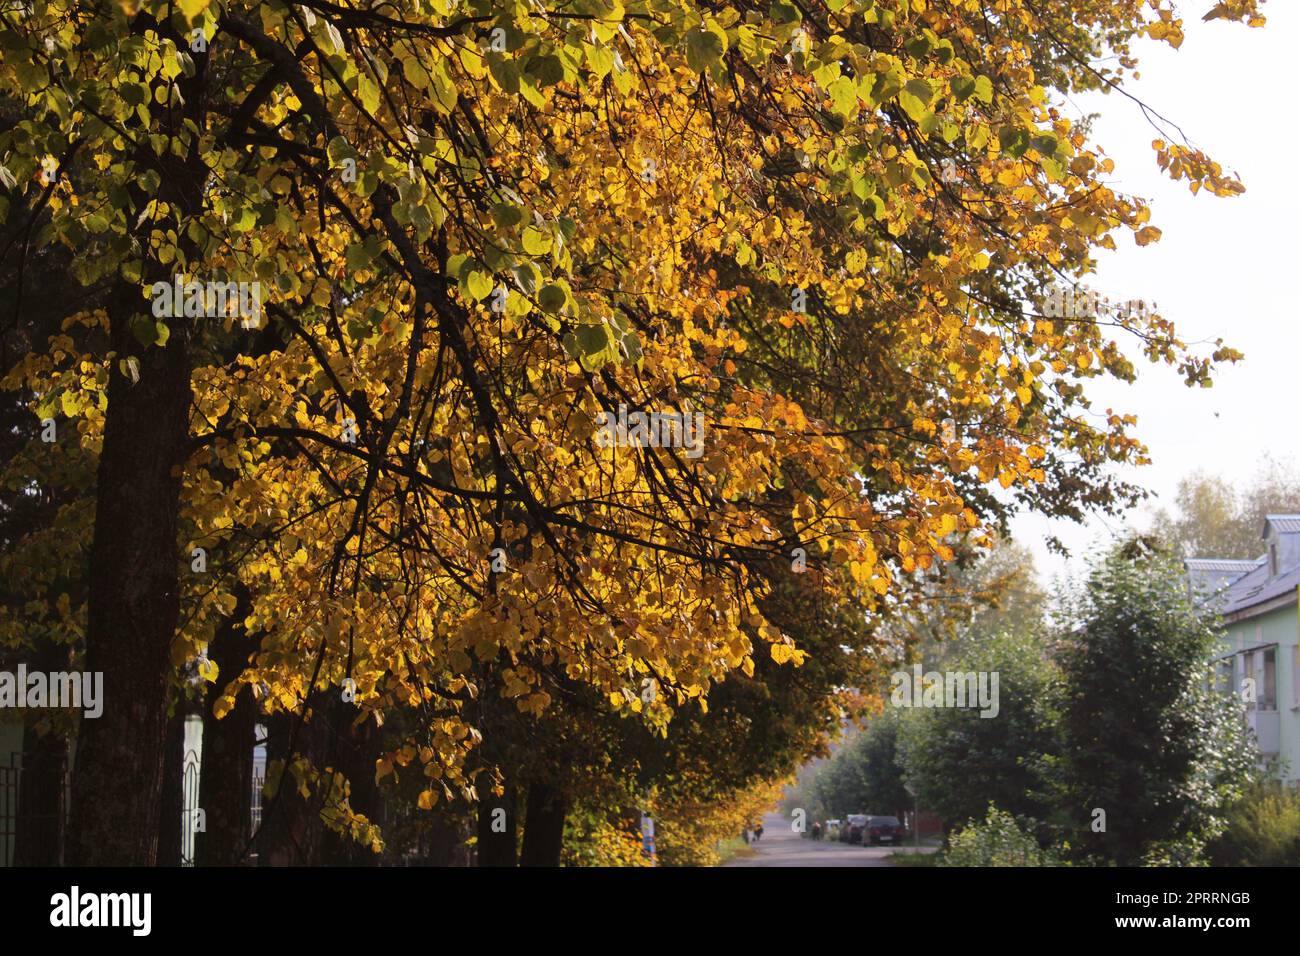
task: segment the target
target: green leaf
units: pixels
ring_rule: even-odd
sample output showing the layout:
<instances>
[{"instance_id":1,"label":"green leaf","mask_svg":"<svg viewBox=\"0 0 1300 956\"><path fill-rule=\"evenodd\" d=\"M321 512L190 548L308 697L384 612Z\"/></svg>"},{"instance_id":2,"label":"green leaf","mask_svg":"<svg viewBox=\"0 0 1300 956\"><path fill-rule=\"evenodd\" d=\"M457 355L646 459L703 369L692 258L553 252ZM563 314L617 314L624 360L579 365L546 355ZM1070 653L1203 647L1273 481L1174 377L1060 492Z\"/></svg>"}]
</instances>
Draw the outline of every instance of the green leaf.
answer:
<instances>
[{"instance_id":1,"label":"green leaf","mask_svg":"<svg viewBox=\"0 0 1300 956\"><path fill-rule=\"evenodd\" d=\"M930 38L924 34L920 34L905 43L904 48L911 55L919 59L925 57L933 48L933 44Z\"/></svg>"},{"instance_id":2,"label":"green leaf","mask_svg":"<svg viewBox=\"0 0 1300 956\"><path fill-rule=\"evenodd\" d=\"M403 76L417 89L424 90L430 85L431 79L429 74L414 56L409 56L402 59Z\"/></svg>"},{"instance_id":3,"label":"green leaf","mask_svg":"<svg viewBox=\"0 0 1300 956\"><path fill-rule=\"evenodd\" d=\"M549 252L552 246L552 238L549 233L531 224L524 231L522 239L523 250L530 256L542 256Z\"/></svg>"},{"instance_id":4,"label":"green leaf","mask_svg":"<svg viewBox=\"0 0 1300 956\"><path fill-rule=\"evenodd\" d=\"M927 105L932 96L932 89L926 81L919 79L913 79L908 81L899 95L899 104L911 119L916 122L920 122L928 113Z\"/></svg>"},{"instance_id":5,"label":"green leaf","mask_svg":"<svg viewBox=\"0 0 1300 956\"><path fill-rule=\"evenodd\" d=\"M623 352L630 361L637 362L642 358L643 353L639 343L639 340L635 332L629 331L623 334L619 341Z\"/></svg>"},{"instance_id":6,"label":"green leaf","mask_svg":"<svg viewBox=\"0 0 1300 956\"><path fill-rule=\"evenodd\" d=\"M770 17L778 23L787 24L802 22L802 15L798 7L782 0L776 0L771 4Z\"/></svg>"},{"instance_id":7,"label":"green leaf","mask_svg":"<svg viewBox=\"0 0 1300 956\"><path fill-rule=\"evenodd\" d=\"M463 288L474 301L481 301L489 295L493 287L492 277L483 271L474 270L469 272L462 280Z\"/></svg>"},{"instance_id":8,"label":"green leaf","mask_svg":"<svg viewBox=\"0 0 1300 956\"><path fill-rule=\"evenodd\" d=\"M1031 143L1027 130L1015 127L1003 127L998 134L999 145L1004 152L1014 157L1021 157Z\"/></svg>"},{"instance_id":9,"label":"green leaf","mask_svg":"<svg viewBox=\"0 0 1300 956\"><path fill-rule=\"evenodd\" d=\"M512 268L512 272L524 293L531 296L536 290L541 277L540 272L532 262L525 261Z\"/></svg>"},{"instance_id":10,"label":"green leaf","mask_svg":"<svg viewBox=\"0 0 1300 956\"><path fill-rule=\"evenodd\" d=\"M539 109L544 109L546 104L545 98L541 93L536 78L530 75L522 75L519 80L519 92L527 102Z\"/></svg>"},{"instance_id":11,"label":"green leaf","mask_svg":"<svg viewBox=\"0 0 1300 956\"><path fill-rule=\"evenodd\" d=\"M1042 132L1031 137L1031 146L1045 157L1050 157L1054 156L1059 148L1060 144L1055 134L1048 132Z\"/></svg>"},{"instance_id":12,"label":"green leaf","mask_svg":"<svg viewBox=\"0 0 1300 956\"><path fill-rule=\"evenodd\" d=\"M714 31L700 27L689 30L685 37L687 62L690 67L697 72L705 72L709 67L719 63L725 50L725 42Z\"/></svg>"},{"instance_id":13,"label":"green leaf","mask_svg":"<svg viewBox=\"0 0 1300 956\"><path fill-rule=\"evenodd\" d=\"M557 283L551 283L543 287L538 296L538 304L546 311L552 313L558 313L564 306L568 300L568 294L565 288Z\"/></svg>"},{"instance_id":14,"label":"green leaf","mask_svg":"<svg viewBox=\"0 0 1300 956\"><path fill-rule=\"evenodd\" d=\"M548 54L531 58L525 70L526 74L534 78L539 87L544 88L555 85L564 79L564 66L558 56Z\"/></svg>"},{"instance_id":15,"label":"green leaf","mask_svg":"<svg viewBox=\"0 0 1300 956\"><path fill-rule=\"evenodd\" d=\"M446 276L459 279L466 265L470 261L467 255L461 254L454 254L448 258L446 265Z\"/></svg>"},{"instance_id":16,"label":"green leaf","mask_svg":"<svg viewBox=\"0 0 1300 956\"><path fill-rule=\"evenodd\" d=\"M493 206L490 213L493 220L500 229L508 229L518 224L523 218L523 210L513 204L502 202Z\"/></svg>"},{"instance_id":17,"label":"green leaf","mask_svg":"<svg viewBox=\"0 0 1300 956\"><path fill-rule=\"evenodd\" d=\"M877 104L882 103L896 95L903 87L902 80L894 73L883 73L875 76L875 80L870 92L870 99Z\"/></svg>"},{"instance_id":18,"label":"green leaf","mask_svg":"<svg viewBox=\"0 0 1300 956\"><path fill-rule=\"evenodd\" d=\"M364 243L353 243L347 248L345 260L348 270L354 273L365 270L370 264L372 257Z\"/></svg>"},{"instance_id":19,"label":"green leaf","mask_svg":"<svg viewBox=\"0 0 1300 956\"><path fill-rule=\"evenodd\" d=\"M614 67L614 60L613 51L607 46L595 46L584 43L584 48L588 65L597 79L603 79Z\"/></svg>"},{"instance_id":20,"label":"green leaf","mask_svg":"<svg viewBox=\"0 0 1300 956\"><path fill-rule=\"evenodd\" d=\"M959 101L963 101L967 99L976 92L977 81L973 77L963 76L955 76L950 81L950 86L954 95Z\"/></svg>"},{"instance_id":21,"label":"green leaf","mask_svg":"<svg viewBox=\"0 0 1300 956\"><path fill-rule=\"evenodd\" d=\"M603 322L599 324L585 325L579 325L575 331L576 338L581 354L589 358L594 358L607 349L610 343L608 327Z\"/></svg>"},{"instance_id":22,"label":"green leaf","mask_svg":"<svg viewBox=\"0 0 1300 956\"><path fill-rule=\"evenodd\" d=\"M503 91L509 94L517 94L521 93L520 74L520 66L518 61L514 59L505 59L496 53L488 57L488 64L491 75Z\"/></svg>"},{"instance_id":23,"label":"green leaf","mask_svg":"<svg viewBox=\"0 0 1300 956\"><path fill-rule=\"evenodd\" d=\"M850 117L857 111L858 105L857 87L853 80L845 76L841 76L828 85L827 92L831 99L833 111L843 116Z\"/></svg>"},{"instance_id":24,"label":"green leaf","mask_svg":"<svg viewBox=\"0 0 1300 956\"><path fill-rule=\"evenodd\" d=\"M188 22L193 23L198 16L204 12L209 4L210 0L179 0L179 5L182 13Z\"/></svg>"},{"instance_id":25,"label":"green leaf","mask_svg":"<svg viewBox=\"0 0 1300 956\"><path fill-rule=\"evenodd\" d=\"M429 73L433 102L436 108L443 113L450 114L456 107L458 100L458 91L446 71L446 62L440 60L434 68Z\"/></svg>"}]
</instances>

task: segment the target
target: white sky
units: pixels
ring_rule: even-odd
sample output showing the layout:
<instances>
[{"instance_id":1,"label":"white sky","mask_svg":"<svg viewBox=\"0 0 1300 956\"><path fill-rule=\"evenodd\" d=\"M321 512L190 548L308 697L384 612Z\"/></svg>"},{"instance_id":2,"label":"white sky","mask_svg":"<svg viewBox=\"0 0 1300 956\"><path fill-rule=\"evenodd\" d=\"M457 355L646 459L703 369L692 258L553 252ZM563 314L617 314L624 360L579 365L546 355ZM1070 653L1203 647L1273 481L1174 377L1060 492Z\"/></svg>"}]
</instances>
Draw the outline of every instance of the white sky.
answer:
<instances>
[{"instance_id":1,"label":"white sky","mask_svg":"<svg viewBox=\"0 0 1300 956\"><path fill-rule=\"evenodd\" d=\"M1294 238L1300 219L1300 186L1294 176L1297 110L1294 95L1300 20L1298 4L1274 1L1263 8L1269 22L1262 28L1200 20L1211 0L1182 0L1186 38L1179 51L1152 40L1137 44L1141 78L1125 87L1152 108L1179 125L1191 143L1243 179L1247 192L1231 199L1189 191L1186 181L1173 182L1161 175L1150 143L1161 135L1148 124L1137 105L1118 93L1076 99L1078 109L1100 114L1093 126L1094 138L1115 161L1114 188L1150 200L1153 224L1164 232L1161 241L1138 249L1128 233L1116 236L1118 251L1104 254L1090 285L1113 302L1139 298L1156 302L1187 343L1218 338L1245 353L1245 360L1220 372L1212 389L1186 388L1173 370L1149 366L1131 349L1140 376L1132 387L1113 380L1091 380L1086 387L1096 409L1137 414L1135 434L1149 446L1153 465L1125 470L1125 476L1161 496L1127 518L1129 526L1145 527L1151 509L1172 499L1180 477L1201 468L1238 483L1250 478L1265 452L1292 463L1300 461L1300 430L1287 407L1300 384L1300 337L1296 292L1300 263ZM1126 522L1093 518L1085 526L1024 515L1012 522L1012 535L1032 549L1043 582L1078 573L1088 552L1101 546ZM1043 541L1053 533L1073 552L1069 562L1048 551Z\"/></svg>"}]
</instances>

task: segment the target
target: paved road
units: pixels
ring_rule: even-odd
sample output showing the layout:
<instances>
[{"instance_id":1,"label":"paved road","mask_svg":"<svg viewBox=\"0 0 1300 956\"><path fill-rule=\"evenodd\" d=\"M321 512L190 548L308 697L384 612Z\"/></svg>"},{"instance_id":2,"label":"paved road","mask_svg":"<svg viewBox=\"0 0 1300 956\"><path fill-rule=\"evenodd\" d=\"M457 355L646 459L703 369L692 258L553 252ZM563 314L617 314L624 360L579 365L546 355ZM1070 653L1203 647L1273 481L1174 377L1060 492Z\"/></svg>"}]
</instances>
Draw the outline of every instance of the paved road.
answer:
<instances>
[{"instance_id":1,"label":"paved road","mask_svg":"<svg viewBox=\"0 0 1300 956\"><path fill-rule=\"evenodd\" d=\"M790 821L778 814L769 814L763 819L764 831L762 840L749 844L756 852L750 856L733 858L724 866L793 867L883 867L891 865L885 858L896 850L891 847L866 847L826 840L816 841L792 832Z\"/></svg>"}]
</instances>

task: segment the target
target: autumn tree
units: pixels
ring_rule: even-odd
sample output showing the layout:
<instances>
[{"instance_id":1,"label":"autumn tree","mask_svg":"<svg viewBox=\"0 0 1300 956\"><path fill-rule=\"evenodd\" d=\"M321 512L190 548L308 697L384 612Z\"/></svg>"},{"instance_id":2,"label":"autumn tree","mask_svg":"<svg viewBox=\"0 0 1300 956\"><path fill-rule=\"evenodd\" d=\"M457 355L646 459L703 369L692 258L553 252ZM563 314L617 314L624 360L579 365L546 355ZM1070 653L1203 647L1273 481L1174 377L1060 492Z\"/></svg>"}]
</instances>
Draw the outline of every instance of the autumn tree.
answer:
<instances>
[{"instance_id":1,"label":"autumn tree","mask_svg":"<svg viewBox=\"0 0 1300 956\"><path fill-rule=\"evenodd\" d=\"M204 674L222 687L210 710L221 721L245 699L285 734L268 821L284 823L298 793L314 821L376 849L369 759L391 714L415 716L376 753L378 777L415 765L426 781L416 804L477 800L496 767L498 714L541 716L572 683L613 713L659 730L759 659L795 669L808 654L764 608L764 562L820 562L825 601L865 616L909 591L908 576L953 556L950 535L993 528L1016 505L1067 515L1123 506L1135 493L1108 469L1144 456L1126 415L1088 416L1087 380L1137 374L1117 335L1132 333L1144 356L1201 385L1232 349L1189 350L1161 315L1052 318L1036 306L1050 282L1079 280L1122 232L1144 245L1160 237L1146 205L1107 184L1113 165L1059 104L1063 94L1124 83L1141 36L1178 44L1181 23L1164 0L1097 0L1073 5L865 0L703 6L678 0L584 0L562 9L488 0L355 4L56 0L0 15L0 91L22 107L0 138L6 200L24 226L4 254L73 249L73 278L104 295L67 314L63 333L29 345L5 380L40 418L54 413L97 467L85 618L85 668L105 672L106 715L80 726L69 858L82 864L154 861L168 705L178 662L196 660L235 623L257 646ZM1225 196L1243 187L1194 147L1167 133L1154 146L1171 177ZM1252 2L1220 3L1209 15L1262 23ZM215 573L195 571L194 549L220 556Z\"/></svg>"}]
</instances>

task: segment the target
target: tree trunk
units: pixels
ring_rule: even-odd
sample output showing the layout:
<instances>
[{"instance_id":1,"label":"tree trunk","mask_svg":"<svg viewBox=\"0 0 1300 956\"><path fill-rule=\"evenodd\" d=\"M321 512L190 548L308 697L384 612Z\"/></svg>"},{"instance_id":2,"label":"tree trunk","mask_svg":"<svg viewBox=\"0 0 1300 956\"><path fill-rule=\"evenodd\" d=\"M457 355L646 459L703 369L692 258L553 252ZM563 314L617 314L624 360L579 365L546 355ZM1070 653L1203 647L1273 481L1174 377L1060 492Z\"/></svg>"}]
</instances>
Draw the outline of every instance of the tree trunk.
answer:
<instances>
[{"instance_id":1,"label":"tree trunk","mask_svg":"<svg viewBox=\"0 0 1300 956\"><path fill-rule=\"evenodd\" d=\"M320 816L321 801L319 792L313 792L309 798L303 798L298 790L298 782L286 764L277 789L264 797L262 826L258 841L259 864L267 866L313 866L322 864L326 847L325 828ZM299 718L292 714L277 714L268 721L268 772L273 761L289 762L291 758L304 757L320 771L327 765L329 729L325 720L323 695L320 691L312 697L313 711L309 719L298 729L296 741L291 740Z\"/></svg>"},{"instance_id":2,"label":"tree trunk","mask_svg":"<svg viewBox=\"0 0 1300 956\"><path fill-rule=\"evenodd\" d=\"M58 866L63 862L66 801L65 785L68 768L68 741L62 734L50 731L38 733L35 719L30 719L25 723L21 761L21 781L18 797L13 865L17 867L28 866Z\"/></svg>"},{"instance_id":3,"label":"tree trunk","mask_svg":"<svg viewBox=\"0 0 1300 956\"><path fill-rule=\"evenodd\" d=\"M435 816L430 820L427 832L422 842L424 853L421 861L422 865L432 867L464 867L469 865L469 856L467 842L469 831L466 818L452 813L443 813Z\"/></svg>"},{"instance_id":4,"label":"tree trunk","mask_svg":"<svg viewBox=\"0 0 1300 956\"><path fill-rule=\"evenodd\" d=\"M534 867L539 866L556 867L560 865L565 820L568 808L567 795L542 784L534 783L528 786L523 841L520 865Z\"/></svg>"},{"instance_id":5,"label":"tree trunk","mask_svg":"<svg viewBox=\"0 0 1300 956\"><path fill-rule=\"evenodd\" d=\"M186 822L183 817L184 808L185 740L184 732L187 709L184 695L178 690L174 713L168 722L165 746L163 777L160 805L157 866L181 866L183 849L182 832Z\"/></svg>"},{"instance_id":6,"label":"tree trunk","mask_svg":"<svg viewBox=\"0 0 1300 956\"><path fill-rule=\"evenodd\" d=\"M104 435L98 469L95 525L90 561L86 669L103 673L104 709L99 719L82 719L72 791L72 816L68 842L68 861L75 865L153 865L156 861L171 666L169 651L179 618L178 555L178 508L191 396L188 327L174 320L166 346L141 348L130 331L131 319L144 305L139 286L120 283L110 307L112 345L119 356L136 355L139 361L139 382L124 376L117 361L110 368Z\"/></svg>"},{"instance_id":7,"label":"tree trunk","mask_svg":"<svg viewBox=\"0 0 1300 956\"><path fill-rule=\"evenodd\" d=\"M22 751L19 760L20 779L15 826L14 866L57 866L63 862L67 801L66 787L69 768L69 744L66 735L50 729L48 716L30 713L24 721ZM33 660L33 667L46 672L66 671L71 663L70 646L39 642Z\"/></svg>"},{"instance_id":8,"label":"tree trunk","mask_svg":"<svg viewBox=\"0 0 1300 956\"><path fill-rule=\"evenodd\" d=\"M351 809L383 829L384 800L375 781L375 763L381 748L381 730L370 715L358 726L352 726L358 714L355 705L342 701L336 691L330 691L333 699L328 706L333 707L341 752L333 762L347 778L349 785L349 804ZM358 843L348 835L328 831L326 838L326 857L329 864L345 866L378 866L381 857L368 846Z\"/></svg>"},{"instance_id":9,"label":"tree trunk","mask_svg":"<svg viewBox=\"0 0 1300 956\"><path fill-rule=\"evenodd\" d=\"M199 805L204 811L206 831L195 835L195 852L197 865L235 866L244 863L251 832L251 803L256 715L250 689L241 687L231 710L220 721L214 716L213 707L226 688L245 668L254 643L246 632L243 622L251 609L246 590L238 588L235 609L218 630L210 646L211 659L218 669L218 681L208 686L203 711L203 747Z\"/></svg>"},{"instance_id":10,"label":"tree trunk","mask_svg":"<svg viewBox=\"0 0 1300 956\"><path fill-rule=\"evenodd\" d=\"M507 785L502 796L485 795L479 804L477 824L477 865L481 867L513 867L517 865L517 847L516 796L513 786Z\"/></svg>"}]
</instances>

